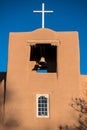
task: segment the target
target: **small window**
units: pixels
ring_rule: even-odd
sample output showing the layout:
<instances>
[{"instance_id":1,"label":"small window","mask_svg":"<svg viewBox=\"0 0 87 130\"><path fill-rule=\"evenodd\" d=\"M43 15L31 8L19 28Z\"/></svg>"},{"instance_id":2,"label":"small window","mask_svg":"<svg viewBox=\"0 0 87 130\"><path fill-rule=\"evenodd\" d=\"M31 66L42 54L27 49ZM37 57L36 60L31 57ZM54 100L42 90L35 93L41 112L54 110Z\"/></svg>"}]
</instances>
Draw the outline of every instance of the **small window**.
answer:
<instances>
[{"instance_id":1,"label":"small window","mask_svg":"<svg viewBox=\"0 0 87 130\"><path fill-rule=\"evenodd\" d=\"M44 44L39 44L31 45L30 52L30 61L35 61L36 62L32 69L32 71L40 72L45 73L56 73L57 71L57 46L49 44L46 44L42 43Z\"/></svg>"},{"instance_id":2,"label":"small window","mask_svg":"<svg viewBox=\"0 0 87 130\"><path fill-rule=\"evenodd\" d=\"M49 99L47 94L41 94L43 95L40 94L38 95L37 96L37 117L49 117Z\"/></svg>"}]
</instances>

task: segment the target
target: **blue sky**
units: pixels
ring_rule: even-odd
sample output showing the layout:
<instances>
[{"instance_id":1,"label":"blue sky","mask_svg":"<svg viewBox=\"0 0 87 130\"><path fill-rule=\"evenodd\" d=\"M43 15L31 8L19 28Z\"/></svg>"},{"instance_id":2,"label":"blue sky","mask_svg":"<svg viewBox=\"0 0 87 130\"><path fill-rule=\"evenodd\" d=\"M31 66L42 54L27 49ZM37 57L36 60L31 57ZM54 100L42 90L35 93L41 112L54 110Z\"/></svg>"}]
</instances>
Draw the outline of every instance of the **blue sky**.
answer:
<instances>
[{"instance_id":1,"label":"blue sky","mask_svg":"<svg viewBox=\"0 0 87 130\"><path fill-rule=\"evenodd\" d=\"M0 72L5 71L7 71L8 52L8 44L9 32L24 32L33 31L34 29L41 28L41 14L39 14L33 13L33 10L41 9L41 4L44 3L45 3L45 8L49 10L54 10L54 13L45 15L45 27L48 28L52 29L56 31L78 31L79 33L80 51L80 70L81 74L87 74L87 0L0 0Z\"/></svg>"}]
</instances>

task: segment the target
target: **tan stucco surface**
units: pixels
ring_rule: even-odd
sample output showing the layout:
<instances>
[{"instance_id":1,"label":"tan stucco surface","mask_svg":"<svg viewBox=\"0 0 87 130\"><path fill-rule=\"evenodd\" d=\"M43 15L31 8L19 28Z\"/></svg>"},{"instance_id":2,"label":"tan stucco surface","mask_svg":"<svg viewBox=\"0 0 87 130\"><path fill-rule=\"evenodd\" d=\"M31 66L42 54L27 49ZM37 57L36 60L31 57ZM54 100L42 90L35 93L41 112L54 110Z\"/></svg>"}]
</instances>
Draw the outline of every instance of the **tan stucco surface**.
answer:
<instances>
[{"instance_id":1,"label":"tan stucco surface","mask_svg":"<svg viewBox=\"0 0 87 130\"><path fill-rule=\"evenodd\" d=\"M32 32L20 33L10 33L9 42L8 66L7 79L7 92L6 96L5 113L5 117L4 121L6 129L13 130L11 129L23 130L21 129L30 130L56 130L58 129L58 125L63 124L71 124L76 123L76 121L77 113L70 107L71 99L76 97L81 96L81 93L84 85L83 85L86 80L86 76L80 76L80 63L79 52L78 33L76 32L57 32L47 29L39 29ZM51 44L56 44L57 46L57 68L58 72L56 73L36 73L35 71L31 71L35 63L29 60L30 54L30 44L34 44L36 43L31 43L31 41L35 42L36 41L37 43L41 42L41 44L49 42L54 42ZM49 118L37 118L36 113L36 94L48 94L49 96Z\"/></svg>"},{"instance_id":2,"label":"tan stucco surface","mask_svg":"<svg viewBox=\"0 0 87 130\"><path fill-rule=\"evenodd\" d=\"M87 101L87 75L80 75L80 87L81 91L80 89L81 93L82 98L85 98Z\"/></svg>"}]
</instances>

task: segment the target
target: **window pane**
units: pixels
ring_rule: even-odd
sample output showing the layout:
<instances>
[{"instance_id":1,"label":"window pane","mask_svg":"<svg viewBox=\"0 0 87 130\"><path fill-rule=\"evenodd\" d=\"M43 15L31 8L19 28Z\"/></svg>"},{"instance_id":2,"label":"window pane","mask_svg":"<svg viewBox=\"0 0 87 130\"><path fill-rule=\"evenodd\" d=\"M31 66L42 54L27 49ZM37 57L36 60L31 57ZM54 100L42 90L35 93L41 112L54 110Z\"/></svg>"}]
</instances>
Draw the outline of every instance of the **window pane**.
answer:
<instances>
[{"instance_id":1,"label":"window pane","mask_svg":"<svg viewBox=\"0 0 87 130\"><path fill-rule=\"evenodd\" d=\"M38 108L38 111L42 111L42 108Z\"/></svg>"},{"instance_id":2,"label":"window pane","mask_svg":"<svg viewBox=\"0 0 87 130\"><path fill-rule=\"evenodd\" d=\"M42 109L43 113L45 110L43 107Z\"/></svg>"},{"instance_id":3,"label":"window pane","mask_svg":"<svg viewBox=\"0 0 87 130\"><path fill-rule=\"evenodd\" d=\"M38 112L38 115L42 115L41 112Z\"/></svg>"},{"instance_id":4,"label":"window pane","mask_svg":"<svg viewBox=\"0 0 87 130\"><path fill-rule=\"evenodd\" d=\"M43 101L46 103L47 103L47 100Z\"/></svg>"},{"instance_id":5,"label":"window pane","mask_svg":"<svg viewBox=\"0 0 87 130\"><path fill-rule=\"evenodd\" d=\"M44 111L43 110L42 114L45 115Z\"/></svg>"},{"instance_id":6,"label":"window pane","mask_svg":"<svg viewBox=\"0 0 87 130\"><path fill-rule=\"evenodd\" d=\"M38 104L38 107L42 107L42 104Z\"/></svg>"},{"instance_id":7,"label":"window pane","mask_svg":"<svg viewBox=\"0 0 87 130\"><path fill-rule=\"evenodd\" d=\"M47 112L45 112L45 115L47 115Z\"/></svg>"},{"instance_id":8,"label":"window pane","mask_svg":"<svg viewBox=\"0 0 87 130\"><path fill-rule=\"evenodd\" d=\"M45 107L47 107L47 104L45 104Z\"/></svg>"},{"instance_id":9,"label":"window pane","mask_svg":"<svg viewBox=\"0 0 87 130\"><path fill-rule=\"evenodd\" d=\"M42 107L44 107L44 104L42 104Z\"/></svg>"},{"instance_id":10,"label":"window pane","mask_svg":"<svg viewBox=\"0 0 87 130\"><path fill-rule=\"evenodd\" d=\"M43 101L39 100L38 99L38 103L41 103Z\"/></svg>"},{"instance_id":11,"label":"window pane","mask_svg":"<svg viewBox=\"0 0 87 130\"><path fill-rule=\"evenodd\" d=\"M47 111L47 108L45 108L45 111Z\"/></svg>"},{"instance_id":12,"label":"window pane","mask_svg":"<svg viewBox=\"0 0 87 130\"><path fill-rule=\"evenodd\" d=\"M43 98L42 103L45 103L45 100Z\"/></svg>"}]
</instances>

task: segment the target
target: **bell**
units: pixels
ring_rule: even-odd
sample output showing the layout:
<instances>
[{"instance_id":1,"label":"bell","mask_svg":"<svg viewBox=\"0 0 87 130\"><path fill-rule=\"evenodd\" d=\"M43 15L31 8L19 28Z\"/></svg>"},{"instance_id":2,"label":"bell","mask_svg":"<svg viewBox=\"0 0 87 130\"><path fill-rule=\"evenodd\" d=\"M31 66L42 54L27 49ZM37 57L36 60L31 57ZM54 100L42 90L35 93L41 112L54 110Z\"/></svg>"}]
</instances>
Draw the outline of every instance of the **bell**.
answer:
<instances>
[{"instance_id":1,"label":"bell","mask_svg":"<svg viewBox=\"0 0 87 130\"><path fill-rule=\"evenodd\" d=\"M43 65L41 64L46 63L44 56L43 58L42 56L39 62L39 64Z\"/></svg>"},{"instance_id":2,"label":"bell","mask_svg":"<svg viewBox=\"0 0 87 130\"><path fill-rule=\"evenodd\" d=\"M44 57L41 57L39 62L37 62L32 70L47 70L47 62L46 62Z\"/></svg>"},{"instance_id":3,"label":"bell","mask_svg":"<svg viewBox=\"0 0 87 130\"><path fill-rule=\"evenodd\" d=\"M46 62L44 57L41 57L41 58L39 62L39 69L42 70L47 70L47 62Z\"/></svg>"}]
</instances>

